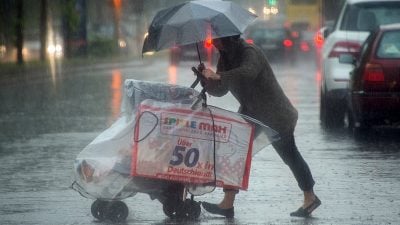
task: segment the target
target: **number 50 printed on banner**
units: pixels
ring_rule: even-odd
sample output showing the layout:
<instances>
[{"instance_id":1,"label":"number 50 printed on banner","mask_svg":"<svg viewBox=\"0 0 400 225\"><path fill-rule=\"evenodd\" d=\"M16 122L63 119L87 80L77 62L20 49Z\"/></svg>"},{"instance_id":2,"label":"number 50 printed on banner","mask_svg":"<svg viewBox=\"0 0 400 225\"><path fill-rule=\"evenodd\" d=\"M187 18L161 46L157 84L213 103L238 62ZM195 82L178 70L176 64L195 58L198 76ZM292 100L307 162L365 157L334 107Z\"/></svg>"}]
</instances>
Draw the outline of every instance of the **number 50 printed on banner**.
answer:
<instances>
[{"instance_id":1,"label":"number 50 printed on banner","mask_svg":"<svg viewBox=\"0 0 400 225\"><path fill-rule=\"evenodd\" d=\"M216 181L218 186L227 186L246 190L248 185L254 127L235 113L216 108L201 108L197 110L191 110L189 105L176 104L146 100L140 104L135 128L131 172L132 176L138 176L197 184L208 183ZM215 159L214 156L214 146L215 148ZM214 171L217 173L215 178Z\"/></svg>"}]
</instances>

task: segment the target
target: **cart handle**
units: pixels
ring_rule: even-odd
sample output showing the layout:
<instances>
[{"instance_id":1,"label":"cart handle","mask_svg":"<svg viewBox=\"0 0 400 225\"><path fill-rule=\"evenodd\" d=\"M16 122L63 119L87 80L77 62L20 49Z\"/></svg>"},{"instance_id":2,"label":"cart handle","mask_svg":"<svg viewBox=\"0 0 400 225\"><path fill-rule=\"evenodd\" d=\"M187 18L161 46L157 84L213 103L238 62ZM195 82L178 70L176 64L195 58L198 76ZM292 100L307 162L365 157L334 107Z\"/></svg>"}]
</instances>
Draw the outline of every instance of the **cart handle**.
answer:
<instances>
[{"instance_id":1,"label":"cart handle","mask_svg":"<svg viewBox=\"0 0 400 225\"><path fill-rule=\"evenodd\" d=\"M194 73L195 73L196 77L196 79L190 87L193 88L195 88L198 84L201 81L205 79L201 72L197 69L194 67L191 68ZM199 65L199 69L201 69L205 67L203 66L205 65L201 64Z\"/></svg>"},{"instance_id":2,"label":"cart handle","mask_svg":"<svg viewBox=\"0 0 400 225\"><path fill-rule=\"evenodd\" d=\"M195 88L198 84L200 82L203 87L200 93L197 97L197 98L190 107L193 109L197 108L198 104L203 100L203 104L206 105L207 105L206 100L207 100L206 95L206 90L204 87L204 82L205 78L201 72L200 71L204 70L205 67L203 63L200 63L198 67L198 69L194 67L191 68L193 72L194 72L196 76L196 80L194 82L191 86L191 88Z\"/></svg>"},{"instance_id":3,"label":"cart handle","mask_svg":"<svg viewBox=\"0 0 400 225\"><path fill-rule=\"evenodd\" d=\"M206 90L203 86L203 88L199 95L198 95L196 100L192 103L191 108L192 110L193 108L193 110L197 108L199 103L202 101L203 101L203 106L206 106L207 105L206 100L207 99L206 96L205 91L206 93Z\"/></svg>"}]
</instances>

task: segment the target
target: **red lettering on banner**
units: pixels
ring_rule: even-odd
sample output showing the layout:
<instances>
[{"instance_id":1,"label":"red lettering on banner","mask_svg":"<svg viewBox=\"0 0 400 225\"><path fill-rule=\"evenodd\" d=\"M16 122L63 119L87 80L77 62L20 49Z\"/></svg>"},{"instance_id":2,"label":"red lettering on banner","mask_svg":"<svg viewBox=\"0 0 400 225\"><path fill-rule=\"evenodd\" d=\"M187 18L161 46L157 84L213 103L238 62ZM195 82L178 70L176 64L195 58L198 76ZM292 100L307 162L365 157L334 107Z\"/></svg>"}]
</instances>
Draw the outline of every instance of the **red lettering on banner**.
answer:
<instances>
[{"instance_id":1,"label":"red lettering on banner","mask_svg":"<svg viewBox=\"0 0 400 225\"><path fill-rule=\"evenodd\" d=\"M192 145L193 144L185 139L181 138L179 138L177 144L180 146L187 147L191 147Z\"/></svg>"},{"instance_id":2,"label":"red lettering on banner","mask_svg":"<svg viewBox=\"0 0 400 225\"><path fill-rule=\"evenodd\" d=\"M206 170L213 170L214 169L214 165L210 163L207 161L204 167Z\"/></svg>"},{"instance_id":3,"label":"red lettering on banner","mask_svg":"<svg viewBox=\"0 0 400 225\"><path fill-rule=\"evenodd\" d=\"M196 168L200 169L204 169L203 164L204 163L198 162L197 167Z\"/></svg>"},{"instance_id":4,"label":"red lettering on banner","mask_svg":"<svg viewBox=\"0 0 400 225\"><path fill-rule=\"evenodd\" d=\"M246 190L248 186L248 181L251 159L252 141L254 134L254 128L240 117L233 115L231 118L230 113L215 111L214 118L210 118L208 111L200 112L189 110L184 107L176 106L176 108L171 108L170 103L164 107L163 102L156 102L150 101L141 104L139 114L145 109L152 111L161 122L157 126L149 135L146 139L140 142L134 142L134 152L131 175L136 176L198 184L216 181L217 186L222 187L228 185L232 187ZM139 133L139 128L145 131L153 128L150 124L144 123L135 130L135 135ZM212 155L213 151L209 149L213 141L219 143L215 146L215 150L218 150L218 155Z\"/></svg>"},{"instance_id":5,"label":"red lettering on banner","mask_svg":"<svg viewBox=\"0 0 400 225\"><path fill-rule=\"evenodd\" d=\"M199 128L200 130L211 131L215 131L217 133L221 133L226 134L227 132L227 127L225 126L216 125L212 126L212 124L207 123L203 122L199 124ZM213 126L213 130L212 128Z\"/></svg>"}]
</instances>

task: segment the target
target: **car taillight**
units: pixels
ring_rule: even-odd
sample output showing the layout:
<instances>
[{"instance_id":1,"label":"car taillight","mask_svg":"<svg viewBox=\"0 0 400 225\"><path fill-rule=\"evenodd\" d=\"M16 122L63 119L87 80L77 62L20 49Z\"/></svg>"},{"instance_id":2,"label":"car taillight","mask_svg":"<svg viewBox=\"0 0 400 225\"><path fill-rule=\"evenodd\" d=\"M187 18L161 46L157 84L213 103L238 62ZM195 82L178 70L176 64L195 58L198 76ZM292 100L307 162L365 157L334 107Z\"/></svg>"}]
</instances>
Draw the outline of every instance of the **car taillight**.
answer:
<instances>
[{"instance_id":1,"label":"car taillight","mask_svg":"<svg viewBox=\"0 0 400 225\"><path fill-rule=\"evenodd\" d=\"M377 82L379 83L384 82L385 78L384 77L384 73L382 68L381 65L377 64L375 64L367 63L365 67L363 77L364 81L373 82Z\"/></svg>"},{"instance_id":2,"label":"car taillight","mask_svg":"<svg viewBox=\"0 0 400 225\"><path fill-rule=\"evenodd\" d=\"M287 48L289 48L293 46L293 44L292 40L288 39L286 39L283 41L283 45Z\"/></svg>"},{"instance_id":3,"label":"car taillight","mask_svg":"<svg viewBox=\"0 0 400 225\"><path fill-rule=\"evenodd\" d=\"M250 44L254 44L254 40L252 39L246 39L246 42Z\"/></svg>"},{"instance_id":4,"label":"car taillight","mask_svg":"<svg viewBox=\"0 0 400 225\"><path fill-rule=\"evenodd\" d=\"M204 47L207 49L211 49L212 47L212 39L211 38L207 38L204 43Z\"/></svg>"},{"instance_id":5,"label":"car taillight","mask_svg":"<svg viewBox=\"0 0 400 225\"><path fill-rule=\"evenodd\" d=\"M356 57L358 57L361 46L358 42L343 41L335 43L328 57L332 58L337 57L339 57L340 54L346 53L351 54Z\"/></svg>"},{"instance_id":6,"label":"car taillight","mask_svg":"<svg viewBox=\"0 0 400 225\"><path fill-rule=\"evenodd\" d=\"M323 46L324 40L323 34L322 34L319 32L318 31L314 37L315 46L318 46L316 47L321 48Z\"/></svg>"},{"instance_id":7,"label":"car taillight","mask_svg":"<svg viewBox=\"0 0 400 225\"><path fill-rule=\"evenodd\" d=\"M363 76L364 83L363 81L363 87L365 91L369 91L376 92L383 91L386 89L385 86L385 78L383 69L381 65L377 64L367 63L365 66Z\"/></svg>"}]
</instances>

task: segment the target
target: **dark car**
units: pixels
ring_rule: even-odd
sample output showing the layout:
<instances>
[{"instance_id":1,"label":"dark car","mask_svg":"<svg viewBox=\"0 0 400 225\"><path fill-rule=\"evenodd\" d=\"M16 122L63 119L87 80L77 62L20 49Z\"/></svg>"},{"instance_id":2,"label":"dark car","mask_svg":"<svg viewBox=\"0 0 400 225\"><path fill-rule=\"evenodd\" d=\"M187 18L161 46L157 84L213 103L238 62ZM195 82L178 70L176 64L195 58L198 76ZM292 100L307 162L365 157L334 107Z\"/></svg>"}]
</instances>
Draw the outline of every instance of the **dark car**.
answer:
<instances>
[{"instance_id":1,"label":"dark car","mask_svg":"<svg viewBox=\"0 0 400 225\"><path fill-rule=\"evenodd\" d=\"M199 55L198 53L196 44L190 44L186 45L176 46L170 48L170 63L173 65L177 65L182 61L195 61L199 62ZM218 51L212 44L211 39L200 43L198 43L198 46L202 62L209 65L215 65L218 59Z\"/></svg>"},{"instance_id":2,"label":"dark car","mask_svg":"<svg viewBox=\"0 0 400 225\"><path fill-rule=\"evenodd\" d=\"M290 26L291 38L292 36L294 50L299 57L312 56L315 52L316 47L315 38L315 34L316 32L311 29L309 23L307 22L293 22Z\"/></svg>"},{"instance_id":3,"label":"dark car","mask_svg":"<svg viewBox=\"0 0 400 225\"><path fill-rule=\"evenodd\" d=\"M261 48L269 60L277 61L284 60L293 60L294 54L294 43L291 34L290 30L282 24L257 23L247 29L244 37L248 43L252 43Z\"/></svg>"},{"instance_id":4,"label":"dark car","mask_svg":"<svg viewBox=\"0 0 400 225\"><path fill-rule=\"evenodd\" d=\"M380 26L377 30L371 33L362 46L360 57L356 60L349 54L341 54L338 60L342 63L352 63L355 65L354 69L350 74L348 97L348 117L349 126L356 131L364 131L374 125L394 125L400 123L400 23L385 25Z\"/></svg>"}]
</instances>

